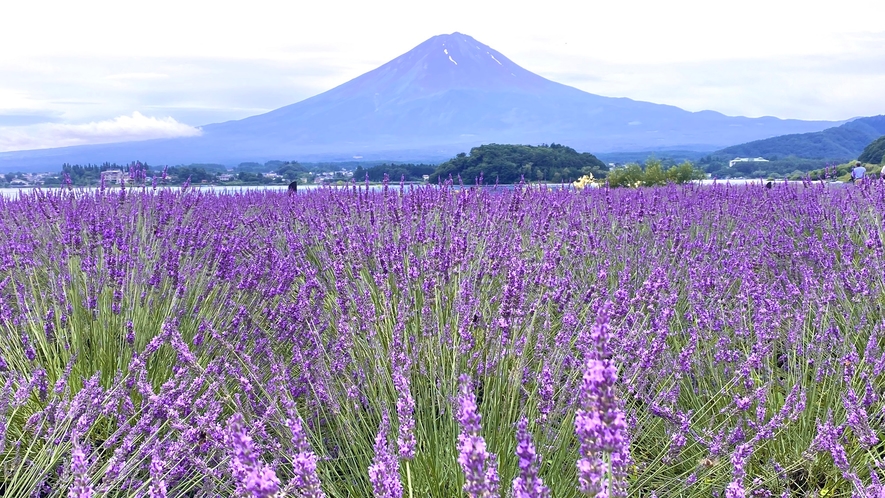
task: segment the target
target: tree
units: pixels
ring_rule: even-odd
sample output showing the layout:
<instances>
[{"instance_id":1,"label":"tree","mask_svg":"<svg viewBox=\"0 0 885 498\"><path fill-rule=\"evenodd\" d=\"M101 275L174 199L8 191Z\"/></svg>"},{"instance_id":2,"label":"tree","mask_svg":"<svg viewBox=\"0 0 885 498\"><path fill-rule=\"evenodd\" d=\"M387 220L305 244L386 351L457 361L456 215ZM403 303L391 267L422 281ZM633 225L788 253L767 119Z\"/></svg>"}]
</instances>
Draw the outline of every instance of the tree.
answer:
<instances>
[{"instance_id":1,"label":"tree","mask_svg":"<svg viewBox=\"0 0 885 498\"><path fill-rule=\"evenodd\" d=\"M184 166L182 167L172 167L168 169L167 173L177 181L183 183L189 180L191 184L195 184L204 182L212 182L216 180L216 175L201 167L196 167Z\"/></svg>"},{"instance_id":2,"label":"tree","mask_svg":"<svg viewBox=\"0 0 885 498\"><path fill-rule=\"evenodd\" d=\"M669 168L666 172L667 180L671 182L679 184L688 182L694 180L704 179L706 176L702 170L695 168L693 164L689 161L684 161L684 162L676 166Z\"/></svg>"},{"instance_id":3,"label":"tree","mask_svg":"<svg viewBox=\"0 0 885 498\"><path fill-rule=\"evenodd\" d=\"M622 168L618 168L609 172L608 183L610 187L660 186L670 183L681 184L706 177L705 172L696 168L690 161L685 161L679 165L664 169L661 161L656 159L650 159L646 164L644 169L639 163L631 163Z\"/></svg>"},{"instance_id":4,"label":"tree","mask_svg":"<svg viewBox=\"0 0 885 498\"><path fill-rule=\"evenodd\" d=\"M247 171L242 171L237 174L237 179L245 183L261 183L263 180L263 176L259 173L254 173Z\"/></svg>"},{"instance_id":5,"label":"tree","mask_svg":"<svg viewBox=\"0 0 885 498\"><path fill-rule=\"evenodd\" d=\"M608 182L610 187L635 187L641 185L644 175L641 165L637 163L630 163L623 167L611 170L608 175Z\"/></svg>"},{"instance_id":6,"label":"tree","mask_svg":"<svg viewBox=\"0 0 885 498\"><path fill-rule=\"evenodd\" d=\"M305 168L296 162L292 163L283 163L280 161L271 161L265 164L267 165L273 163L281 163L276 170L276 173L282 176L289 181L295 180L303 176L306 172Z\"/></svg>"},{"instance_id":7,"label":"tree","mask_svg":"<svg viewBox=\"0 0 885 498\"><path fill-rule=\"evenodd\" d=\"M645 170L642 179L642 184L645 186L652 186L663 185L667 183L667 176L664 172L660 160L653 159L646 162Z\"/></svg>"}]
</instances>

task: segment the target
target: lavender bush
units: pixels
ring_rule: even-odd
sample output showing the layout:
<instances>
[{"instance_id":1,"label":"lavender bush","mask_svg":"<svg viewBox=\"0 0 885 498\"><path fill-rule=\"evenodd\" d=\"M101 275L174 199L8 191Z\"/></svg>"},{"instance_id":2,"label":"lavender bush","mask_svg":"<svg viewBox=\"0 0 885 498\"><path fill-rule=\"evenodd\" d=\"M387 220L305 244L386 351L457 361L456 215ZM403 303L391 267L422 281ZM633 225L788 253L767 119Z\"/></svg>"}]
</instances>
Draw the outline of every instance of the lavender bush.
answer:
<instances>
[{"instance_id":1,"label":"lavender bush","mask_svg":"<svg viewBox=\"0 0 885 498\"><path fill-rule=\"evenodd\" d=\"M270 192L219 194L146 188L93 192L59 190L0 200L0 492L5 496L286 496L309 497L392 496L420 497L489 496L885 497L885 260L883 256L885 189L879 182L839 190L810 182L799 186L676 186L640 189L459 188L455 186L322 189L294 196Z\"/></svg>"}]
</instances>

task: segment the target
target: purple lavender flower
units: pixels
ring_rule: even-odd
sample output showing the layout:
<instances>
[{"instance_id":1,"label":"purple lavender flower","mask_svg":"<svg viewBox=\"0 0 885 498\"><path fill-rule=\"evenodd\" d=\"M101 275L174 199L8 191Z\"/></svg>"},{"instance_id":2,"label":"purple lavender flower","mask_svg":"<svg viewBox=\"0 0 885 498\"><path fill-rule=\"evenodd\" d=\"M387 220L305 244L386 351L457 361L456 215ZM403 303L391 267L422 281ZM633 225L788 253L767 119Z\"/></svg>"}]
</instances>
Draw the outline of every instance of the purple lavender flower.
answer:
<instances>
[{"instance_id":1,"label":"purple lavender flower","mask_svg":"<svg viewBox=\"0 0 885 498\"><path fill-rule=\"evenodd\" d=\"M325 498L317 472L317 457L312 450L305 434L301 420L296 416L286 422L292 433L295 453L292 459L292 464L294 477L287 487L286 491L296 491L304 498Z\"/></svg>"},{"instance_id":2,"label":"purple lavender flower","mask_svg":"<svg viewBox=\"0 0 885 498\"><path fill-rule=\"evenodd\" d=\"M517 424L517 441L516 454L518 458L519 474L512 482L512 493L514 498L550 498L550 490L544 485L542 480L539 476L540 459L531 440L531 436L528 430L528 421L524 416Z\"/></svg>"},{"instance_id":3,"label":"purple lavender flower","mask_svg":"<svg viewBox=\"0 0 885 498\"><path fill-rule=\"evenodd\" d=\"M34 371L34 379L36 387L38 392L38 396L41 401L46 401L48 394L48 380L47 375L45 370L41 368Z\"/></svg>"},{"instance_id":4,"label":"purple lavender flower","mask_svg":"<svg viewBox=\"0 0 885 498\"><path fill-rule=\"evenodd\" d=\"M398 339L393 349L393 383L397 393L397 415L399 423L397 442L400 458L407 460L413 460L416 454L415 421L414 417L415 403L411 393L409 375L410 361Z\"/></svg>"},{"instance_id":5,"label":"purple lavender flower","mask_svg":"<svg viewBox=\"0 0 885 498\"><path fill-rule=\"evenodd\" d=\"M54 314L54 310L50 308L47 312L46 316L44 320L44 333L46 338L49 342L53 342L55 339L55 331Z\"/></svg>"},{"instance_id":6,"label":"purple lavender flower","mask_svg":"<svg viewBox=\"0 0 885 498\"><path fill-rule=\"evenodd\" d=\"M403 490L399 474L399 462L391 445L388 441L388 435L390 431L390 424L388 414L384 409L374 447L375 453L373 461L368 470L368 472L373 488L375 498L401 498Z\"/></svg>"},{"instance_id":7,"label":"purple lavender flower","mask_svg":"<svg viewBox=\"0 0 885 498\"><path fill-rule=\"evenodd\" d=\"M870 498L885 498L885 483L882 483L875 469L870 468L871 479L871 483L865 490L866 495Z\"/></svg>"},{"instance_id":8,"label":"purple lavender flower","mask_svg":"<svg viewBox=\"0 0 885 498\"><path fill-rule=\"evenodd\" d=\"M148 492L149 498L166 498L167 494L167 487L164 475L165 462L159 452L155 450L152 455L149 468L150 480L150 486Z\"/></svg>"},{"instance_id":9,"label":"purple lavender flower","mask_svg":"<svg viewBox=\"0 0 885 498\"><path fill-rule=\"evenodd\" d=\"M610 344L610 334L608 322L609 304L602 308L599 316L589 335L591 343L587 345L582 380L578 397L579 408L575 416L575 431L579 444L580 458L577 462L579 489L582 493L595 496L602 492L610 496L626 496L626 481L627 469L631 462L626 417L616 398L614 386L617 380L617 370L607 356Z\"/></svg>"},{"instance_id":10,"label":"purple lavender flower","mask_svg":"<svg viewBox=\"0 0 885 498\"><path fill-rule=\"evenodd\" d=\"M32 362L36 359L36 352L31 344L29 335L23 331L20 335L26 358Z\"/></svg>"},{"instance_id":11,"label":"purple lavender flower","mask_svg":"<svg viewBox=\"0 0 885 498\"><path fill-rule=\"evenodd\" d=\"M127 320L125 327L126 333L125 339L126 343L130 346L134 345L135 340L135 336L133 323L131 320Z\"/></svg>"},{"instance_id":12,"label":"purple lavender flower","mask_svg":"<svg viewBox=\"0 0 885 498\"><path fill-rule=\"evenodd\" d=\"M625 483L615 479L617 475L625 472L626 468L614 468L609 476L607 458L613 463L612 454L625 455L625 460L629 461L629 440L627 436L625 415L618 405L614 393L614 386L617 376L616 368L607 360L591 359L586 360L579 398L581 408L577 410L575 417L575 430L580 446L580 458L577 464L578 468L579 488L584 494L595 495L605 492L613 496L626 496Z\"/></svg>"},{"instance_id":13,"label":"purple lavender flower","mask_svg":"<svg viewBox=\"0 0 885 498\"><path fill-rule=\"evenodd\" d=\"M742 483L737 481L731 481L727 486L725 492L725 498L746 498L746 491Z\"/></svg>"},{"instance_id":14,"label":"purple lavender flower","mask_svg":"<svg viewBox=\"0 0 885 498\"><path fill-rule=\"evenodd\" d=\"M494 463L495 456L487 451L485 441L480 434L481 428L481 417L478 411L470 380L466 375L461 375L460 380L460 394L457 399L456 417L461 429L458 438L458 446L459 455L458 460L465 477L464 491L472 498L484 498L497 497L499 493L497 470Z\"/></svg>"},{"instance_id":15,"label":"purple lavender flower","mask_svg":"<svg viewBox=\"0 0 885 498\"><path fill-rule=\"evenodd\" d=\"M53 390L55 394L62 394L68 386L68 383L74 363L76 362L77 355L75 354L70 358L66 367L62 375L56 382L55 386Z\"/></svg>"},{"instance_id":16,"label":"purple lavender flower","mask_svg":"<svg viewBox=\"0 0 885 498\"><path fill-rule=\"evenodd\" d=\"M554 397L554 386L551 372L548 364L545 362L542 368L538 390L538 395L539 399L538 408L541 420L545 422L553 409Z\"/></svg>"},{"instance_id":17,"label":"purple lavender flower","mask_svg":"<svg viewBox=\"0 0 885 498\"><path fill-rule=\"evenodd\" d=\"M7 427L7 411L12 393L12 390L14 378L13 376L9 376L0 394L0 454L2 454L5 448Z\"/></svg>"},{"instance_id":18,"label":"purple lavender flower","mask_svg":"<svg viewBox=\"0 0 885 498\"><path fill-rule=\"evenodd\" d=\"M86 454L82 445L75 440L72 452L71 469L71 473L73 477L73 483L68 494L69 498L90 498L95 494L88 476L88 463Z\"/></svg>"},{"instance_id":19,"label":"purple lavender flower","mask_svg":"<svg viewBox=\"0 0 885 498\"><path fill-rule=\"evenodd\" d=\"M752 445L748 443L744 443L737 446L731 456L731 462L733 466L732 479L726 489L726 496L730 498L732 497L737 498L745 496L746 492L743 483L747 473L746 466L748 460L752 453L753 449Z\"/></svg>"},{"instance_id":20,"label":"purple lavender flower","mask_svg":"<svg viewBox=\"0 0 885 498\"><path fill-rule=\"evenodd\" d=\"M812 450L827 452L831 455L837 468L842 474L843 478L853 483L856 488L862 488L860 481L856 474L852 471L850 463L848 459L848 455L841 441L844 431L845 426L835 426L832 420L832 413L829 413L826 421L822 423L818 420L817 427L817 433L811 445Z\"/></svg>"},{"instance_id":21,"label":"purple lavender flower","mask_svg":"<svg viewBox=\"0 0 885 498\"><path fill-rule=\"evenodd\" d=\"M256 448L243 423L243 417L239 414L235 414L229 422L228 435L228 442L232 456L230 463L231 472L241 490L256 498L264 498L271 497L279 491L279 480L273 470L268 467L261 462Z\"/></svg>"},{"instance_id":22,"label":"purple lavender flower","mask_svg":"<svg viewBox=\"0 0 885 498\"><path fill-rule=\"evenodd\" d=\"M870 426L869 417L863 405L857 396L853 388L849 388L847 393L843 398L843 403L846 409L848 417L847 424L858 439L866 448L870 448L874 446L879 442L879 438Z\"/></svg>"}]
</instances>

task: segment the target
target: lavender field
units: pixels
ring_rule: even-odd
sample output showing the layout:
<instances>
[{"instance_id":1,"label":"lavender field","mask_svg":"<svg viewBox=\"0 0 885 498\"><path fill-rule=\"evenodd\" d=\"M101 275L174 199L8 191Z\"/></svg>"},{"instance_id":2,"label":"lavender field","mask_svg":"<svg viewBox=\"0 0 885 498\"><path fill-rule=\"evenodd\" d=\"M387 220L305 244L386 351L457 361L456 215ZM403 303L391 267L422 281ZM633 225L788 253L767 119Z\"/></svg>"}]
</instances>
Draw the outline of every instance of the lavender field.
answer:
<instances>
[{"instance_id":1,"label":"lavender field","mask_svg":"<svg viewBox=\"0 0 885 498\"><path fill-rule=\"evenodd\" d=\"M648 189L458 189L450 186L320 189L292 196L277 191L227 194L133 188L106 192L51 191L0 200L0 496L39 496L554 497L885 497L885 261L883 257L885 185L873 183L831 190L821 184L677 186Z\"/></svg>"}]
</instances>

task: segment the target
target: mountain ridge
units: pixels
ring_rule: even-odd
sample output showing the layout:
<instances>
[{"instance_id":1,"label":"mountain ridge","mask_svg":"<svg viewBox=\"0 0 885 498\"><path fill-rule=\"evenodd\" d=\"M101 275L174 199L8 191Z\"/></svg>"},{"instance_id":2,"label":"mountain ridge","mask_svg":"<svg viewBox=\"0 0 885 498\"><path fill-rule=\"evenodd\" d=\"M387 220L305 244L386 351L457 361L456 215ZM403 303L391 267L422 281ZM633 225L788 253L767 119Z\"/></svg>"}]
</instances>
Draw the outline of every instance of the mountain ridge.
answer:
<instances>
[{"instance_id":1,"label":"mountain ridge","mask_svg":"<svg viewBox=\"0 0 885 498\"><path fill-rule=\"evenodd\" d=\"M389 160L445 159L483 143L539 144L558 141L585 153L686 148L709 151L733 144L790 133L819 131L839 122L732 117L713 111L689 112L674 106L592 94L548 79L523 68L499 52L469 36L457 33L434 36L393 60L325 92L266 113L242 119L202 126L202 136L182 138L0 153L0 169L21 168L51 162L126 162L137 159L154 164L177 164L195 162L234 164L242 161L280 159L350 159L355 156Z\"/></svg>"},{"instance_id":2,"label":"mountain ridge","mask_svg":"<svg viewBox=\"0 0 885 498\"><path fill-rule=\"evenodd\" d=\"M857 158L871 142L885 134L885 115L858 118L841 125L816 132L797 134L788 134L750 142L728 147L715 152L714 155L726 157L734 156L751 157L791 156L808 159L848 160Z\"/></svg>"}]
</instances>

